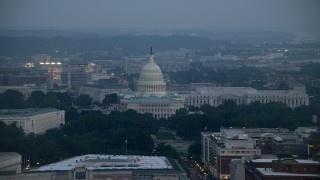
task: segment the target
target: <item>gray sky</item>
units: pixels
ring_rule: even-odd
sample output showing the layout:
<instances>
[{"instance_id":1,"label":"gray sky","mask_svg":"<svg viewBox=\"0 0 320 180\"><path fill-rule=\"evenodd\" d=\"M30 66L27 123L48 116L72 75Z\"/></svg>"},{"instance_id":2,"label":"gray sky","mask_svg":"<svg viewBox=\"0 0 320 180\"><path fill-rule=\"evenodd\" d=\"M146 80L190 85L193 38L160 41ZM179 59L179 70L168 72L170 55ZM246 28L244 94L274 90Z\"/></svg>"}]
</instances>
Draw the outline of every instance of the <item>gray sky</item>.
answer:
<instances>
[{"instance_id":1,"label":"gray sky","mask_svg":"<svg viewBox=\"0 0 320 180\"><path fill-rule=\"evenodd\" d=\"M298 27L307 30L320 29L320 0L0 0L0 29L70 29L95 30L100 29L119 28L123 29L130 28L138 29L151 28L169 29L172 28L197 28L201 29L206 28L249 28L285 30Z\"/></svg>"}]
</instances>

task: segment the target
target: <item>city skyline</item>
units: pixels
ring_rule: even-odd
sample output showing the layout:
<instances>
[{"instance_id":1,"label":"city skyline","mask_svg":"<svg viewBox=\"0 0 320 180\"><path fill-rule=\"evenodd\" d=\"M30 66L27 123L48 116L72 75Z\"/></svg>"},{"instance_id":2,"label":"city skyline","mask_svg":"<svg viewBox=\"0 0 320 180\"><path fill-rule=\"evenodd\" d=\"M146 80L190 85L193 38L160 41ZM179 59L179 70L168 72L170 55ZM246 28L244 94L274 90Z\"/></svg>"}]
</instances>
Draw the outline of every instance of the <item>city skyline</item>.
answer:
<instances>
[{"instance_id":1,"label":"city skyline","mask_svg":"<svg viewBox=\"0 0 320 180\"><path fill-rule=\"evenodd\" d=\"M320 30L320 24L317 18L319 15L317 8L320 4L318 1L301 1L295 0L273 1L254 1L250 0L240 1L222 1L206 0L199 2L189 0L185 1L178 0L172 2L167 0L161 1L149 1L145 0L133 1L124 0L122 1L89 1L85 0L57 1L41 1L37 0L25 1L5 1L1 1L0 16L0 29L41 29L64 30L94 30L117 29L125 30L140 29L153 29L157 30L178 29L211 29L234 30L275 30L316 32Z\"/></svg>"}]
</instances>

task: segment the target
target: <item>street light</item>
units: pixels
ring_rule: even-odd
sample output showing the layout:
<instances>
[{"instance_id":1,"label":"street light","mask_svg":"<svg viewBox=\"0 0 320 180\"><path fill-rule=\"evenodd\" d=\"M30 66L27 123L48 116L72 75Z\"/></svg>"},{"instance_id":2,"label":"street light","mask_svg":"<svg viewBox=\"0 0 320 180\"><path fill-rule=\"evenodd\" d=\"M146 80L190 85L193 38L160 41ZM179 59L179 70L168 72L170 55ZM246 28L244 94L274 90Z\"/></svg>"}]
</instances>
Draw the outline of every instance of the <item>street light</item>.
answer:
<instances>
[{"instance_id":1,"label":"street light","mask_svg":"<svg viewBox=\"0 0 320 180\"><path fill-rule=\"evenodd\" d=\"M59 107L59 111L60 109L60 100L58 98Z\"/></svg>"}]
</instances>

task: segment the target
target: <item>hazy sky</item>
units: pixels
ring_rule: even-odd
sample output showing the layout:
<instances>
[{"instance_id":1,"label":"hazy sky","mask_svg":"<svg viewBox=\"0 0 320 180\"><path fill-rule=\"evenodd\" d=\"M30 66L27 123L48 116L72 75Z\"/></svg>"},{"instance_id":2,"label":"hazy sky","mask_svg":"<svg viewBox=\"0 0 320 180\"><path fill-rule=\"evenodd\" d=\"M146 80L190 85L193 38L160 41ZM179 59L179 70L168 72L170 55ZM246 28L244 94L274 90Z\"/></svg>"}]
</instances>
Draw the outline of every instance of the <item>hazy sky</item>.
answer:
<instances>
[{"instance_id":1,"label":"hazy sky","mask_svg":"<svg viewBox=\"0 0 320 180\"><path fill-rule=\"evenodd\" d=\"M320 0L0 0L0 29L75 29L94 30L101 29L118 28L123 29L132 28L136 29L153 28L165 29L172 28L232 28L247 28L270 29L291 29L297 27L307 29L320 29Z\"/></svg>"}]
</instances>

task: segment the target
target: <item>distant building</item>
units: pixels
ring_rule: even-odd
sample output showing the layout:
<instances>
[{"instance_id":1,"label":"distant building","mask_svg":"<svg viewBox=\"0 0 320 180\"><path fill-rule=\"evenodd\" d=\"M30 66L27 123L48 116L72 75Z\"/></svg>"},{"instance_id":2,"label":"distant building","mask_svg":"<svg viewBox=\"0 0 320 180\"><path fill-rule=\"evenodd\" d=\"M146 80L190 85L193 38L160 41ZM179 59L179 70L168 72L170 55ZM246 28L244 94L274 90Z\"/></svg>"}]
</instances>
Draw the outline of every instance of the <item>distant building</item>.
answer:
<instances>
[{"instance_id":1,"label":"distant building","mask_svg":"<svg viewBox=\"0 0 320 180\"><path fill-rule=\"evenodd\" d=\"M163 57L159 58L160 60L159 66L160 66L164 73L165 72L175 72L186 71L190 69L190 63L191 61L188 56L186 57Z\"/></svg>"},{"instance_id":2,"label":"distant building","mask_svg":"<svg viewBox=\"0 0 320 180\"><path fill-rule=\"evenodd\" d=\"M14 124L18 127L22 128L26 134L32 133L37 134L41 133L45 133L46 130L54 128L59 128L61 124L62 125L65 124L65 111L52 108L47 108L43 109L1 109L0 112L0 120L7 124L7 125Z\"/></svg>"},{"instance_id":3,"label":"distant building","mask_svg":"<svg viewBox=\"0 0 320 180\"><path fill-rule=\"evenodd\" d=\"M289 134L284 134L275 136L272 140L272 154L277 155L287 154L294 155L300 157L307 157L308 153L307 152L308 150L307 143L302 141L296 134L292 133L287 133Z\"/></svg>"},{"instance_id":4,"label":"distant building","mask_svg":"<svg viewBox=\"0 0 320 180\"><path fill-rule=\"evenodd\" d=\"M5 175L11 175L20 174L21 172L21 168L22 158L20 154L13 152L0 152L0 179L2 179L1 177Z\"/></svg>"},{"instance_id":5,"label":"distant building","mask_svg":"<svg viewBox=\"0 0 320 180\"><path fill-rule=\"evenodd\" d=\"M142 68L147 62L146 63L145 59L139 59L137 60L130 60L129 62L129 60L125 63L125 67L124 67L126 75L127 74L135 74L140 73Z\"/></svg>"},{"instance_id":6,"label":"distant building","mask_svg":"<svg viewBox=\"0 0 320 180\"><path fill-rule=\"evenodd\" d=\"M212 133L201 133L201 152L202 160L212 173L214 177L221 179L230 179L230 164L232 159L240 159L246 156L257 156L261 154L261 150L257 145L256 141L248 136L249 135L239 129L227 129L221 128L220 132Z\"/></svg>"},{"instance_id":7,"label":"distant building","mask_svg":"<svg viewBox=\"0 0 320 180\"><path fill-rule=\"evenodd\" d=\"M188 106L194 106L199 107L205 104L208 104L215 107L222 105L225 101L230 100L234 101L238 105L247 105L253 102L267 103L272 102L281 102L287 104L291 108L293 108L304 105L307 106L309 105L309 98L307 94L299 91L293 90L258 90L253 88L247 87L204 87L196 89L196 91L192 92L186 97L186 101Z\"/></svg>"},{"instance_id":8,"label":"distant building","mask_svg":"<svg viewBox=\"0 0 320 180\"><path fill-rule=\"evenodd\" d=\"M241 166L245 159L250 159L255 158L261 155L267 157L272 157L276 156L281 157L288 157L286 156L304 158L308 156L308 146L295 132L291 132L285 128L233 128L221 128L219 132L201 132L201 156L204 163L208 166L210 171L218 178L229 178L227 164L231 164L231 159L242 159L242 161L234 161L232 165L233 169L232 170L234 174L239 173L241 174L243 170ZM305 128L299 128L302 132ZM256 149L260 151L257 153Z\"/></svg>"},{"instance_id":9,"label":"distant building","mask_svg":"<svg viewBox=\"0 0 320 180\"><path fill-rule=\"evenodd\" d=\"M29 171L28 174L38 174L50 172L56 179L67 179L74 180L79 179L96 180L115 179L138 180L143 179L150 180L154 179L178 180L188 180L186 173L176 160L168 159L165 157L143 156L129 155L108 155L90 154L88 155L78 156L66 160L51 164Z\"/></svg>"},{"instance_id":10,"label":"distant building","mask_svg":"<svg viewBox=\"0 0 320 180\"><path fill-rule=\"evenodd\" d=\"M81 62L71 62L70 64L66 65L67 67L61 73L61 83L66 86L70 91L70 89L74 90L78 90L78 88L82 85L86 84L88 81L87 68L89 67L87 63Z\"/></svg>"},{"instance_id":11,"label":"distant building","mask_svg":"<svg viewBox=\"0 0 320 180\"><path fill-rule=\"evenodd\" d=\"M245 169L243 163L244 165L244 159L233 159L232 161L231 159L230 168L230 180L245 180Z\"/></svg>"},{"instance_id":12,"label":"distant building","mask_svg":"<svg viewBox=\"0 0 320 180\"><path fill-rule=\"evenodd\" d=\"M223 57L219 51L218 54L213 56L204 56L200 57L200 60L202 64L203 69L204 68L212 68L216 69L221 68L237 68L239 65L239 60L240 60L237 56L231 55L224 55Z\"/></svg>"},{"instance_id":13,"label":"distant building","mask_svg":"<svg viewBox=\"0 0 320 180\"><path fill-rule=\"evenodd\" d=\"M8 78L8 85L11 86L22 86L26 84L33 84L37 86L46 85L50 83L48 82L49 76L47 75L10 75Z\"/></svg>"},{"instance_id":14,"label":"distant building","mask_svg":"<svg viewBox=\"0 0 320 180\"><path fill-rule=\"evenodd\" d=\"M90 96L92 98L93 102L97 102L102 103L102 102L106 95L111 94L116 94L119 96L126 93L130 91L130 88L126 86L116 85L84 85L80 87L79 90L78 94L86 94Z\"/></svg>"},{"instance_id":15,"label":"distant building","mask_svg":"<svg viewBox=\"0 0 320 180\"><path fill-rule=\"evenodd\" d=\"M301 140L303 140L309 137L310 137L310 135L314 132L319 132L319 129L316 127L297 127L297 130L296 128L295 132Z\"/></svg>"},{"instance_id":16,"label":"distant building","mask_svg":"<svg viewBox=\"0 0 320 180\"><path fill-rule=\"evenodd\" d=\"M122 99L121 104L122 110L126 110L131 109L135 110L139 113L151 113L156 119L162 118L166 118L166 119L175 114L178 109L185 107L185 102L184 98L179 98L171 96L167 96L166 89L166 82L164 81L164 77L160 68L154 61L154 56L151 48L149 63L148 63L143 67L141 73L137 82L137 89L136 96L128 99Z\"/></svg>"},{"instance_id":17,"label":"distant building","mask_svg":"<svg viewBox=\"0 0 320 180\"><path fill-rule=\"evenodd\" d=\"M74 70L72 71L65 71L61 73L61 80L62 84L66 85L69 89L74 89L76 90L81 86L87 83L87 76L86 72L82 71L78 71Z\"/></svg>"},{"instance_id":18,"label":"distant building","mask_svg":"<svg viewBox=\"0 0 320 180\"><path fill-rule=\"evenodd\" d=\"M145 113L149 113L153 114L155 118L159 119L160 118L164 118L166 119L170 117L175 114L176 114L176 111L182 108L184 108L184 101L180 99L171 98L165 97L147 97L143 98L133 98L125 102L126 104L126 109L133 109L140 113L144 114Z\"/></svg>"},{"instance_id":19,"label":"distant building","mask_svg":"<svg viewBox=\"0 0 320 180\"><path fill-rule=\"evenodd\" d=\"M294 159L255 159L245 162L245 180L254 180L259 179L263 180L282 179L298 180L305 179L320 179L320 166L319 161L306 160Z\"/></svg>"}]
</instances>

